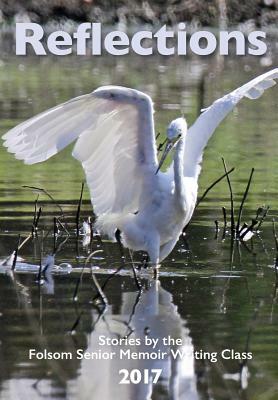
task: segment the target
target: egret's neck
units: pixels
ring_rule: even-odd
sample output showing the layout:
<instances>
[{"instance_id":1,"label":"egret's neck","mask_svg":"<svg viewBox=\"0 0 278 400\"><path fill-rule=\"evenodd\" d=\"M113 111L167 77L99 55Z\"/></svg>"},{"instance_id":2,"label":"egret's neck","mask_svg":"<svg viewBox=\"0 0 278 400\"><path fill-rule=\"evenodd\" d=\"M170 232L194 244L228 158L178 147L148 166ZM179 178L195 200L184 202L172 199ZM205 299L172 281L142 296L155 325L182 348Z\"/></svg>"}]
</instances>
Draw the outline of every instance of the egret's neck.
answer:
<instances>
[{"instance_id":1,"label":"egret's neck","mask_svg":"<svg viewBox=\"0 0 278 400\"><path fill-rule=\"evenodd\" d=\"M182 208L184 208L185 204L184 205L185 199L184 174L184 154L185 138L181 138L177 144L175 153L174 158L174 173L175 189L175 193L179 202L181 203Z\"/></svg>"}]
</instances>

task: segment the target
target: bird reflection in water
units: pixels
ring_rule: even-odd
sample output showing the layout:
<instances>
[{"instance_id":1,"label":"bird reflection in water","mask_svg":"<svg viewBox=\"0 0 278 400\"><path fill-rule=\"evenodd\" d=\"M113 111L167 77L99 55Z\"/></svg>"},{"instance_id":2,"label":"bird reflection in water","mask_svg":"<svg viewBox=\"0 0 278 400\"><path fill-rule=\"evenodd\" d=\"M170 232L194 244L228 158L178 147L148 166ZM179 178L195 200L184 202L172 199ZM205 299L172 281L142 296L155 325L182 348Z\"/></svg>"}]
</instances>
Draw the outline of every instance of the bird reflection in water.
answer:
<instances>
[{"instance_id":1,"label":"bird reflection in water","mask_svg":"<svg viewBox=\"0 0 278 400\"><path fill-rule=\"evenodd\" d=\"M82 359L78 379L69 383L69 391L75 399L76 389L80 399L85 400L93 398L97 399L102 398L106 400L117 398L121 399L146 400L156 395L161 399L185 399L194 400L198 398L193 356L194 350L190 333L172 301L172 295L161 287L160 281L148 281L148 289L141 292L140 299L135 292L123 293L121 309L118 315L113 314L109 305L104 316L98 322L88 339L88 348L83 352L96 353L100 350L102 354L114 354L112 359L100 360ZM139 370L143 376L144 370L161 369L161 376L155 385L150 378L146 384L143 379L137 384L119 384L123 377L119 372L122 368L130 372L135 369ZM108 343L113 339L117 342L121 338L127 338L127 342L132 340L141 343L137 346L127 345L112 345ZM126 354L135 352L135 357L142 353L145 357L141 359L124 358L120 360L123 350ZM153 349L145 344L146 337L157 341L157 346ZM170 338L172 343L178 339L183 343L179 346L173 344L163 344L163 338ZM149 353L155 353L160 355L162 359L147 359ZM178 349L187 356L181 358L172 356ZM100 338L108 344L100 345Z\"/></svg>"}]
</instances>

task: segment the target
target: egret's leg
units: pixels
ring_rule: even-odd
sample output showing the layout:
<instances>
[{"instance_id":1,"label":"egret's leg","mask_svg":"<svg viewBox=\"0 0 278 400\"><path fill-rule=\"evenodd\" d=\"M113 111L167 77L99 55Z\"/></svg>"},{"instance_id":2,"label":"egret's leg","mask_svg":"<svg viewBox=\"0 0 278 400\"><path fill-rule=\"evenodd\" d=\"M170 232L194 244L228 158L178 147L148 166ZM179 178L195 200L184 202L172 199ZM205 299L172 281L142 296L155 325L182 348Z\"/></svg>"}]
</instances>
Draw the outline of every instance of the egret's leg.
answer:
<instances>
[{"instance_id":1,"label":"egret's leg","mask_svg":"<svg viewBox=\"0 0 278 400\"><path fill-rule=\"evenodd\" d=\"M160 267L159 263L153 270L153 277L156 281L158 279L159 275L159 265Z\"/></svg>"},{"instance_id":2,"label":"egret's leg","mask_svg":"<svg viewBox=\"0 0 278 400\"><path fill-rule=\"evenodd\" d=\"M124 252L122 243L121 238L121 232L118 228L115 232L115 238L119 246L121 257L124 258Z\"/></svg>"},{"instance_id":3,"label":"egret's leg","mask_svg":"<svg viewBox=\"0 0 278 400\"><path fill-rule=\"evenodd\" d=\"M120 249L121 256L123 259L123 263L125 264L124 250L121 238L121 232L118 228L115 233L115 237ZM129 249L130 258L134 276L136 284L139 290L141 290L141 286L137 276L134 264L131 250Z\"/></svg>"},{"instance_id":4,"label":"egret's leg","mask_svg":"<svg viewBox=\"0 0 278 400\"><path fill-rule=\"evenodd\" d=\"M150 233L148 243L148 247L147 251L150 258L150 262L152 267L154 271L154 277L157 278L158 274L158 270L160 266L159 261L160 242L160 238L159 233L155 232L151 234Z\"/></svg>"},{"instance_id":5,"label":"egret's leg","mask_svg":"<svg viewBox=\"0 0 278 400\"><path fill-rule=\"evenodd\" d=\"M141 291L142 287L138 279L138 277L136 271L136 270L133 259L132 251L129 248L129 251L131 262L133 273L136 284L139 291Z\"/></svg>"},{"instance_id":6,"label":"egret's leg","mask_svg":"<svg viewBox=\"0 0 278 400\"><path fill-rule=\"evenodd\" d=\"M145 268L143 269L147 268L148 264L150 260L149 255L146 253L145 255L144 253L141 263L138 268L140 270L141 268Z\"/></svg>"}]
</instances>

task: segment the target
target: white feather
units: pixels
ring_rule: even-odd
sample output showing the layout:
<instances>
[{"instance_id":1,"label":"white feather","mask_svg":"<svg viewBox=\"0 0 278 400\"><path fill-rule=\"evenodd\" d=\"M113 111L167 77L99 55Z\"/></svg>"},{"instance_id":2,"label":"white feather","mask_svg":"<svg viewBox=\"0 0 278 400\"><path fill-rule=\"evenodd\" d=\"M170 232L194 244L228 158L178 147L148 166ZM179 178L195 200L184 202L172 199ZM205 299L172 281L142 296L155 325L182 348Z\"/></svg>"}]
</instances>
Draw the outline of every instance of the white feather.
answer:
<instances>
[{"instance_id":1,"label":"white feather","mask_svg":"<svg viewBox=\"0 0 278 400\"><path fill-rule=\"evenodd\" d=\"M202 155L208 141L221 121L229 114L240 100L245 97L252 99L256 99L260 97L266 89L270 88L276 84L275 79L278 79L278 68L277 68L259 76L228 94L217 100L209 107L205 109L188 131L186 136L184 158L184 176L193 177L197 180L201 169Z\"/></svg>"},{"instance_id":2,"label":"white feather","mask_svg":"<svg viewBox=\"0 0 278 400\"><path fill-rule=\"evenodd\" d=\"M4 144L10 152L14 153L16 158L23 160L27 164L37 163L46 160L77 139L72 155L81 162L85 171L88 185L96 214L137 211L140 197L145 179L148 174L154 175L157 165L152 102L149 96L136 90L120 87L108 86L97 89L93 93L76 98L40 114L17 126L4 135Z\"/></svg>"}]
</instances>

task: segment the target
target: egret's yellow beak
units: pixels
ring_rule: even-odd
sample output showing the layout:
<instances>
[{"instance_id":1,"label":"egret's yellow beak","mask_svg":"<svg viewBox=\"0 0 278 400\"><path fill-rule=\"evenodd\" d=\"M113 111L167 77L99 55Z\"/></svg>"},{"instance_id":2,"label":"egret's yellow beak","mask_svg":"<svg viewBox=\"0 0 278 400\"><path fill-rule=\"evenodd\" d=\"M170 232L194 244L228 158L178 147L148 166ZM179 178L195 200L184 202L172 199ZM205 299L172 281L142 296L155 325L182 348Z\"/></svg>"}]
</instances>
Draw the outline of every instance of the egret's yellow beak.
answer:
<instances>
[{"instance_id":1,"label":"egret's yellow beak","mask_svg":"<svg viewBox=\"0 0 278 400\"><path fill-rule=\"evenodd\" d=\"M168 154L174 146L175 142L172 141L168 139L167 140L164 151L163 153L157 169L155 174L157 174L161 168Z\"/></svg>"}]
</instances>

